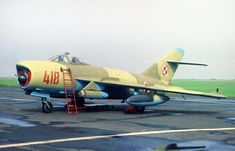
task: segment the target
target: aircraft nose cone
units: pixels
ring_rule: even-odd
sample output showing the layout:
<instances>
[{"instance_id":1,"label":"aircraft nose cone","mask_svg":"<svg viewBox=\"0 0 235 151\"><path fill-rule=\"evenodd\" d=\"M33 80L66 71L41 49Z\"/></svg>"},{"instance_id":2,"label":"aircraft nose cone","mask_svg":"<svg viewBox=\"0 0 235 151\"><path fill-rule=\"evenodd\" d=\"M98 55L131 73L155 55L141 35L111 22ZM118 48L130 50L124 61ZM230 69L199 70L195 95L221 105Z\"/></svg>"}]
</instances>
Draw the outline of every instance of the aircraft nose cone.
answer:
<instances>
[{"instance_id":1,"label":"aircraft nose cone","mask_svg":"<svg viewBox=\"0 0 235 151\"><path fill-rule=\"evenodd\" d=\"M26 75L24 73L23 75L19 75L18 78L19 83L24 84L22 85L26 84L26 83L28 80Z\"/></svg>"},{"instance_id":2,"label":"aircraft nose cone","mask_svg":"<svg viewBox=\"0 0 235 151\"><path fill-rule=\"evenodd\" d=\"M26 67L22 65L17 64L16 66L18 78L18 83L19 81L20 86L25 87L27 87L31 80L31 71Z\"/></svg>"}]
</instances>

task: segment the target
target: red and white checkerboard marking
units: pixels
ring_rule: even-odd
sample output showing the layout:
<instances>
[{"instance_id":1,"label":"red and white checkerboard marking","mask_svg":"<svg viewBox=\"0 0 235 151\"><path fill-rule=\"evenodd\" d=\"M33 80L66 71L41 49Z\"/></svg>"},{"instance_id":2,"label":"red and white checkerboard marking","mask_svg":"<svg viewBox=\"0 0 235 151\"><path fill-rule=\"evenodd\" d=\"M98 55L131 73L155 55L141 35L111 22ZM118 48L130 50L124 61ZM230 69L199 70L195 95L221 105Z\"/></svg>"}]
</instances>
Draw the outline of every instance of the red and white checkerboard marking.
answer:
<instances>
[{"instance_id":1,"label":"red and white checkerboard marking","mask_svg":"<svg viewBox=\"0 0 235 151\"><path fill-rule=\"evenodd\" d=\"M168 66L167 65L163 65L162 75L163 73L163 75L167 75L168 73Z\"/></svg>"}]
</instances>

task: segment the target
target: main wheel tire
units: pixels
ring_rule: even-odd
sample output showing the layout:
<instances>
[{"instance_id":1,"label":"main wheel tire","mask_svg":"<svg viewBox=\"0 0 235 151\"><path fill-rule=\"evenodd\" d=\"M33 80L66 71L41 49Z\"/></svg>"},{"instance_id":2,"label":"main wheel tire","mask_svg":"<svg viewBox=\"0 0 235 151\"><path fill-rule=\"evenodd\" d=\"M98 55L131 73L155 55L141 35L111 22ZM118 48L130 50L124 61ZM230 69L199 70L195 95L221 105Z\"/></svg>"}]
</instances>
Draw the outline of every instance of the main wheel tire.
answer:
<instances>
[{"instance_id":1,"label":"main wheel tire","mask_svg":"<svg viewBox=\"0 0 235 151\"><path fill-rule=\"evenodd\" d=\"M124 113L128 114L131 113L136 113L137 109L137 107L133 105L129 105L125 110Z\"/></svg>"},{"instance_id":2,"label":"main wheel tire","mask_svg":"<svg viewBox=\"0 0 235 151\"><path fill-rule=\"evenodd\" d=\"M43 113L51 113L53 111L53 107L52 103L48 102L44 103L43 101L42 105L42 109Z\"/></svg>"}]
</instances>

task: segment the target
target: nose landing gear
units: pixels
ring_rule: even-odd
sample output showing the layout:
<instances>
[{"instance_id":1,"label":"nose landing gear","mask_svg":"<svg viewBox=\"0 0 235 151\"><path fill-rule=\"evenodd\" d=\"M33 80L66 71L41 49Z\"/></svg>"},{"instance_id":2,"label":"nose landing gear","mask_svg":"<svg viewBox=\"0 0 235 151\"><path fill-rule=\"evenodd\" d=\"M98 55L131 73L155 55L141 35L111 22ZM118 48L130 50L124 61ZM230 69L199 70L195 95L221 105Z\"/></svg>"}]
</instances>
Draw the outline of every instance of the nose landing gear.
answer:
<instances>
[{"instance_id":1,"label":"nose landing gear","mask_svg":"<svg viewBox=\"0 0 235 151\"><path fill-rule=\"evenodd\" d=\"M44 98L40 99L42 100L42 112L45 113L51 113L53 110L53 106L51 102L46 99L48 98Z\"/></svg>"}]
</instances>

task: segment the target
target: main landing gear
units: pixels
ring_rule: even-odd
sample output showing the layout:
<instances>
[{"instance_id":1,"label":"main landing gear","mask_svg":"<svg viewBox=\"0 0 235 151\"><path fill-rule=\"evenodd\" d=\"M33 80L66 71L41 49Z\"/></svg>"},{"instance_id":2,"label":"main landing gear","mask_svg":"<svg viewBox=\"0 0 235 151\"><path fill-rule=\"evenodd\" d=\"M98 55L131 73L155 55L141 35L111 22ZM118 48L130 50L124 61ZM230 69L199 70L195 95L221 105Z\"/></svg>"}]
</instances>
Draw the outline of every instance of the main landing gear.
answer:
<instances>
[{"instance_id":1,"label":"main landing gear","mask_svg":"<svg viewBox=\"0 0 235 151\"><path fill-rule=\"evenodd\" d=\"M51 102L46 99L48 98L44 98L40 99L42 100L42 112L47 113L51 113L53 110L53 106Z\"/></svg>"},{"instance_id":2,"label":"main landing gear","mask_svg":"<svg viewBox=\"0 0 235 151\"><path fill-rule=\"evenodd\" d=\"M125 110L124 112L127 113L143 113L145 109L145 107L138 107L133 105L129 105Z\"/></svg>"},{"instance_id":3,"label":"main landing gear","mask_svg":"<svg viewBox=\"0 0 235 151\"><path fill-rule=\"evenodd\" d=\"M80 97L76 99L77 103L77 106L80 107L86 107L84 106L85 102L85 98L80 98Z\"/></svg>"}]
</instances>

